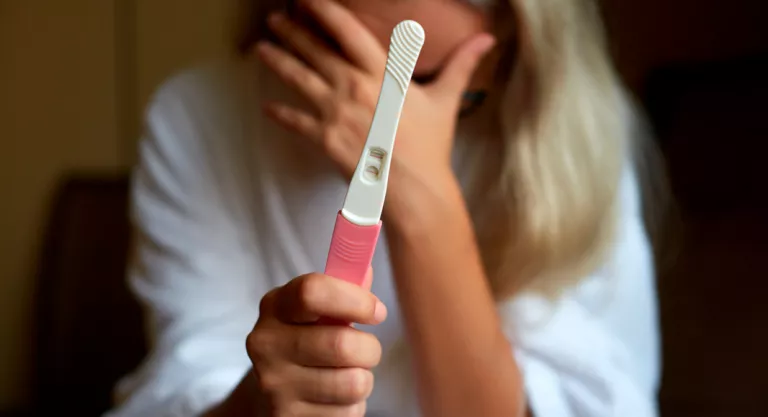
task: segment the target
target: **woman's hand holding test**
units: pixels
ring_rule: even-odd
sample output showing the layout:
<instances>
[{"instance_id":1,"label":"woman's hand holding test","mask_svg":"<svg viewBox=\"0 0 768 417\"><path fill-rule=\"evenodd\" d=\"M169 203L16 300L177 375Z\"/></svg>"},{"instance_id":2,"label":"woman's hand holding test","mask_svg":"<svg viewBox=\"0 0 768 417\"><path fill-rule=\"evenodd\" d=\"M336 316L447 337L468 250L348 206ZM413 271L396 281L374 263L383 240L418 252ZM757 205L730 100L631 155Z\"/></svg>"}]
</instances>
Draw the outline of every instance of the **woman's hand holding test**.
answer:
<instances>
[{"instance_id":1,"label":"woman's hand holding test","mask_svg":"<svg viewBox=\"0 0 768 417\"><path fill-rule=\"evenodd\" d=\"M289 416L306 417L361 417L365 415L366 400L373 390L373 375L371 371L380 361L382 349L376 337L349 326L325 326L316 324L320 317L327 317L346 322L375 325L385 321L387 309L370 291L373 271L370 270L362 287L320 274L311 274L295 278L285 285L271 291L262 298L258 321L247 339L246 347L253 366L252 375L247 375L226 401L207 413L206 417L252 416L265 417Z\"/></svg>"},{"instance_id":2,"label":"woman's hand holding test","mask_svg":"<svg viewBox=\"0 0 768 417\"><path fill-rule=\"evenodd\" d=\"M314 325L320 317L331 317L349 322L368 324L380 324L386 317L386 307L369 291L372 275L370 271L363 288L327 276L312 274L296 278L286 285L270 292L262 300L260 318L248 339L247 347L264 398L260 405L261 415L304 415L341 416L364 415L366 399L373 389L373 376L370 370L378 364L381 356L381 346L374 336L349 326L326 326Z\"/></svg>"},{"instance_id":3,"label":"woman's hand holding test","mask_svg":"<svg viewBox=\"0 0 768 417\"><path fill-rule=\"evenodd\" d=\"M391 259L407 337L412 354L422 412L426 417L523 416L525 408L521 379L509 344L502 331L491 292L485 277L470 218L451 166L451 152L462 95L481 59L493 46L494 38L487 34L479 34L463 42L447 61L434 81L424 86L412 84L407 95L392 161L389 192L384 214ZM259 57L280 79L307 99L313 108L303 109L282 102L268 103L266 113L279 124L318 144L348 177L354 172L365 142L376 104L387 57L386 49L352 13L333 0L307 0L300 3L341 48L338 53L310 31L283 14L273 14L268 24L284 46L263 41L256 46Z\"/></svg>"}]
</instances>

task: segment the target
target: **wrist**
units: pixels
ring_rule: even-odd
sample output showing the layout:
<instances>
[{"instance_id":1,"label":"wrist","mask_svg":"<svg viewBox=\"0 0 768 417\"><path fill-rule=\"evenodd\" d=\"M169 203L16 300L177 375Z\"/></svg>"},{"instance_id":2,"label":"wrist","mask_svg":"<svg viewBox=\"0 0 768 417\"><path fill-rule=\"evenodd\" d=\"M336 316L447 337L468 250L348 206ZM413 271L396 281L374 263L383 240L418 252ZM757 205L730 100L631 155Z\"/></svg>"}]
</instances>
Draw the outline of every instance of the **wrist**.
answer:
<instances>
[{"instance_id":1,"label":"wrist","mask_svg":"<svg viewBox=\"0 0 768 417\"><path fill-rule=\"evenodd\" d=\"M392 178L389 194L384 209L384 220L389 230L402 235L416 235L427 233L437 227L445 227L445 223L455 223L463 220L470 221L460 186L454 174L449 169L442 175L435 175L427 178L407 175L396 176Z\"/></svg>"}]
</instances>

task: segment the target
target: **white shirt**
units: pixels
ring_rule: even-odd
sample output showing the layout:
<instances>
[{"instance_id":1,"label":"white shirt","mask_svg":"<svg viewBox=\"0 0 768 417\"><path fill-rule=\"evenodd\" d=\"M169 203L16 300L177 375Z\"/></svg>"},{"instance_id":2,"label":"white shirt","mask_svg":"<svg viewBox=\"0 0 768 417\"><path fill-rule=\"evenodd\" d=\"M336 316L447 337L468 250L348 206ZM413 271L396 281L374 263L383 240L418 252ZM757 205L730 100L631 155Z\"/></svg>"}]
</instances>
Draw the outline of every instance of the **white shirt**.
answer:
<instances>
[{"instance_id":1,"label":"white shirt","mask_svg":"<svg viewBox=\"0 0 768 417\"><path fill-rule=\"evenodd\" d=\"M323 270L336 213L342 204L347 184L328 160L303 139L285 133L264 118L259 107L264 99L298 100L261 68L225 68L189 70L166 83L157 93L147 112L146 135L140 147L140 162L134 177L132 214L137 230L137 251L129 275L132 287L146 309L152 351L140 368L121 382L116 391L118 405L108 417L195 416L225 398L251 366L245 350L245 339L258 318L259 299L269 290L301 274ZM647 417L657 415L655 398L659 376L659 341L652 261L640 214L638 189L631 174L622 181L620 227L611 258L606 265L554 303L533 295L522 295L499 306L524 379L530 407L537 417ZM368 403L368 417L420 415L407 378L407 362L389 353L402 337L402 324L388 258L386 236L382 236L373 261L375 276L372 290L390 309L388 320L379 326L364 328L379 337L386 355L376 371L376 387Z\"/></svg>"}]
</instances>

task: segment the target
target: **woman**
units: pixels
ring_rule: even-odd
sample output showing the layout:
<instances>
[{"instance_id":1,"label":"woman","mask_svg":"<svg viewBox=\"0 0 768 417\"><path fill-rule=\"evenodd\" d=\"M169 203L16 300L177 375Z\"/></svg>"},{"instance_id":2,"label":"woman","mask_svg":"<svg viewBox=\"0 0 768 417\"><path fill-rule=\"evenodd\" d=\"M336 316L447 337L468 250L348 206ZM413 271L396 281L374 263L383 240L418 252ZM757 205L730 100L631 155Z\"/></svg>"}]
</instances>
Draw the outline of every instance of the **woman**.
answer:
<instances>
[{"instance_id":1,"label":"woman","mask_svg":"<svg viewBox=\"0 0 768 417\"><path fill-rule=\"evenodd\" d=\"M295 5L251 1L241 15L249 20L239 38L240 56L235 64L184 73L162 87L150 108L134 188L134 211L138 246L130 280L148 313L152 352L140 369L118 386L119 406L110 416L490 416L654 416L659 367L656 313L651 254L644 230L632 159L633 113L606 55L596 9L589 0L464 1L460 0L307 0ZM366 135L383 72L390 31L407 17L423 24L428 37L405 105L394 156L384 220L386 229L372 265L376 278L362 289L314 272L323 268L335 216ZM354 327L316 325L319 316L360 324Z\"/></svg>"}]
</instances>

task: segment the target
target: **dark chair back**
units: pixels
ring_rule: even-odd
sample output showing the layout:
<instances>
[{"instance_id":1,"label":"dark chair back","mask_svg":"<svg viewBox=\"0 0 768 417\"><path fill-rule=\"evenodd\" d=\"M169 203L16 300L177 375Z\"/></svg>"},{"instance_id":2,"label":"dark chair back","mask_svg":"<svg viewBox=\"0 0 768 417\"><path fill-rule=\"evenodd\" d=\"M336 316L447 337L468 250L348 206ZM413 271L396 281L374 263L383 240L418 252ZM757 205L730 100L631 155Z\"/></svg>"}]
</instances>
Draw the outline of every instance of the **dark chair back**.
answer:
<instances>
[{"instance_id":1,"label":"dark chair back","mask_svg":"<svg viewBox=\"0 0 768 417\"><path fill-rule=\"evenodd\" d=\"M113 177L74 176L63 182L54 199L42 255L39 263L36 356L36 369L33 387L36 415L64 415L97 416L109 408L113 386L120 376L136 367L146 350L139 307L129 293L124 280L129 240L129 225L127 213L128 181L126 174Z\"/></svg>"}]
</instances>

